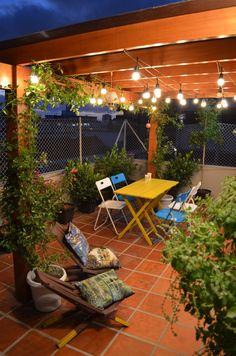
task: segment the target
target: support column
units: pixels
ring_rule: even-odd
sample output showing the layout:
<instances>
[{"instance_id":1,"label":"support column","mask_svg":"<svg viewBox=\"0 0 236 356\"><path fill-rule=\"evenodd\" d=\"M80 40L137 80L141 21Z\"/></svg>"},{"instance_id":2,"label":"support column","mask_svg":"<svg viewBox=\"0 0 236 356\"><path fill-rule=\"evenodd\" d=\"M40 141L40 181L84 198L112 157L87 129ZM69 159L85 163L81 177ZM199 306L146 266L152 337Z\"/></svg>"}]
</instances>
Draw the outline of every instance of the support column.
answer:
<instances>
[{"instance_id":1,"label":"support column","mask_svg":"<svg viewBox=\"0 0 236 356\"><path fill-rule=\"evenodd\" d=\"M157 176L156 175L156 168L154 164L153 165L153 160L155 156L157 148L156 132L157 126L157 120L153 117L155 116L151 116L150 119L150 123L149 138L148 157L148 172L151 172L153 177Z\"/></svg>"}]
</instances>

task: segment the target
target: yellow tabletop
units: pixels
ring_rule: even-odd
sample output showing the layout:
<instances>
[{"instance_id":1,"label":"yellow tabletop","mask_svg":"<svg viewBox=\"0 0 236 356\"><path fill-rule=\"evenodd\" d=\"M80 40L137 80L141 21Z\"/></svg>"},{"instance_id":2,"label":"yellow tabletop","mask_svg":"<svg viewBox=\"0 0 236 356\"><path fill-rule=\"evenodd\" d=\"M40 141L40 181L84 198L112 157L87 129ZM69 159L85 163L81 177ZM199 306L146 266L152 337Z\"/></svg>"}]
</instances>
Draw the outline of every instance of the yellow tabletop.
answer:
<instances>
[{"instance_id":1,"label":"yellow tabletop","mask_svg":"<svg viewBox=\"0 0 236 356\"><path fill-rule=\"evenodd\" d=\"M152 179L148 181L143 178L143 179L137 181L121 188L114 191L117 195L118 194L126 196L126 195L145 199L152 200L167 191L179 183L176 181L167 180L159 179L152 178Z\"/></svg>"}]
</instances>

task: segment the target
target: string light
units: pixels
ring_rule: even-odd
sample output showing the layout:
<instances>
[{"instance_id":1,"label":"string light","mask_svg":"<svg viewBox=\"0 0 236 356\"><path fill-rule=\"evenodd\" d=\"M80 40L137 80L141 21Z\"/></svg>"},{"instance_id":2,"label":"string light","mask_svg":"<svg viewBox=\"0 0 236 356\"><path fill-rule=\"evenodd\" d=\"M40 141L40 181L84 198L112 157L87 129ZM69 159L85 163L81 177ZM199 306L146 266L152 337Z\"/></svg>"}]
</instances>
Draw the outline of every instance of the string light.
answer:
<instances>
[{"instance_id":1,"label":"string light","mask_svg":"<svg viewBox=\"0 0 236 356\"><path fill-rule=\"evenodd\" d=\"M155 106L150 107L152 108L152 111L156 111L157 109L157 107Z\"/></svg>"},{"instance_id":2,"label":"string light","mask_svg":"<svg viewBox=\"0 0 236 356\"><path fill-rule=\"evenodd\" d=\"M142 96L144 99L149 99L151 95L149 91L148 86L144 89Z\"/></svg>"},{"instance_id":3,"label":"string light","mask_svg":"<svg viewBox=\"0 0 236 356\"><path fill-rule=\"evenodd\" d=\"M223 108L227 108L228 107L228 103L226 99L224 98L222 98L221 103L221 104Z\"/></svg>"},{"instance_id":4,"label":"string light","mask_svg":"<svg viewBox=\"0 0 236 356\"><path fill-rule=\"evenodd\" d=\"M134 109L134 105L132 103L129 107L129 111L133 111Z\"/></svg>"},{"instance_id":5,"label":"string light","mask_svg":"<svg viewBox=\"0 0 236 356\"><path fill-rule=\"evenodd\" d=\"M236 100L236 96L235 94L233 98L234 100L235 102Z\"/></svg>"},{"instance_id":6,"label":"string light","mask_svg":"<svg viewBox=\"0 0 236 356\"><path fill-rule=\"evenodd\" d=\"M194 100L193 98L193 103L196 104L200 103L199 102L199 99L195 96Z\"/></svg>"},{"instance_id":7,"label":"string light","mask_svg":"<svg viewBox=\"0 0 236 356\"><path fill-rule=\"evenodd\" d=\"M161 90L158 82L158 78L157 81L154 91L154 94L156 98L160 98L161 96Z\"/></svg>"},{"instance_id":8,"label":"string light","mask_svg":"<svg viewBox=\"0 0 236 356\"><path fill-rule=\"evenodd\" d=\"M143 104L143 101L141 97L138 101L138 104L141 104L139 105Z\"/></svg>"},{"instance_id":9,"label":"string light","mask_svg":"<svg viewBox=\"0 0 236 356\"><path fill-rule=\"evenodd\" d=\"M96 103L96 99L93 95L90 99L90 103L93 105L97 104Z\"/></svg>"},{"instance_id":10,"label":"string light","mask_svg":"<svg viewBox=\"0 0 236 356\"><path fill-rule=\"evenodd\" d=\"M138 57L137 59L137 63L132 74L132 79L136 81L140 79L141 75L140 74L138 62Z\"/></svg>"},{"instance_id":11,"label":"string light","mask_svg":"<svg viewBox=\"0 0 236 356\"><path fill-rule=\"evenodd\" d=\"M221 67L221 71L218 78L217 82L218 86L222 87L223 86L225 82L224 77L222 72L222 68Z\"/></svg>"},{"instance_id":12,"label":"string light","mask_svg":"<svg viewBox=\"0 0 236 356\"><path fill-rule=\"evenodd\" d=\"M170 97L166 97L165 100L165 101L168 105L171 101L171 98Z\"/></svg>"},{"instance_id":13,"label":"string light","mask_svg":"<svg viewBox=\"0 0 236 356\"><path fill-rule=\"evenodd\" d=\"M157 99L154 95L151 100L153 102L151 103L156 103L157 101Z\"/></svg>"},{"instance_id":14,"label":"string light","mask_svg":"<svg viewBox=\"0 0 236 356\"><path fill-rule=\"evenodd\" d=\"M178 101L179 100L182 100L184 96L182 92L181 83L180 86L177 96Z\"/></svg>"},{"instance_id":15,"label":"string light","mask_svg":"<svg viewBox=\"0 0 236 356\"><path fill-rule=\"evenodd\" d=\"M183 106L184 106L188 103L187 102L185 98L183 98L180 100L180 104Z\"/></svg>"},{"instance_id":16,"label":"string light","mask_svg":"<svg viewBox=\"0 0 236 356\"><path fill-rule=\"evenodd\" d=\"M207 106L206 100L204 99L202 99L201 103L201 107L204 108Z\"/></svg>"},{"instance_id":17,"label":"string light","mask_svg":"<svg viewBox=\"0 0 236 356\"><path fill-rule=\"evenodd\" d=\"M101 95L106 95L107 91L105 84L104 82L102 85L101 91Z\"/></svg>"},{"instance_id":18,"label":"string light","mask_svg":"<svg viewBox=\"0 0 236 356\"><path fill-rule=\"evenodd\" d=\"M216 106L218 108L216 109L221 109L222 107L221 101L219 101Z\"/></svg>"},{"instance_id":19,"label":"string light","mask_svg":"<svg viewBox=\"0 0 236 356\"><path fill-rule=\"evenodd\" d=\"M97 98L97 103L98 105L102 105L103 101L103 99L101 98Z\"/></svg>"},{"instance_id":20,"label":"string light","mask_svg":"<svg viewBox=\"0 0 236 356\"><path fill-rule=\"evenodd\" d=\"M120 98L120 102L123 103L127 100L126 99L123 95L122 93L122 96Z\"/></svg>"}]
</instances>

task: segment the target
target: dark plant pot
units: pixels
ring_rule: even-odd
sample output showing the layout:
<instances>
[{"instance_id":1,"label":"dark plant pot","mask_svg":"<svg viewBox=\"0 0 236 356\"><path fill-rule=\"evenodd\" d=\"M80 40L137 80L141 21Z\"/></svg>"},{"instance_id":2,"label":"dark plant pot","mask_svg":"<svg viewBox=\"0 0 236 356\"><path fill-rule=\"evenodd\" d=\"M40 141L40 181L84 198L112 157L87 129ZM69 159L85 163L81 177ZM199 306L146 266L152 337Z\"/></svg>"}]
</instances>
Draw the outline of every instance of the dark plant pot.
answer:
<instances>
[{"instance_id":1,"label":"dark plant pot","mask_svg":"<svg viewBox=\"0 0 236 356\"><path fill-rule=\"evenodd\" d=\"M207 189L199 189L196 195L196 196L201 198L204 199L205 199L207 195L211 196L211 190Z\"/></svg>"},{"instance_id":2,"label":"dark plant pot","mask_svg":"<svg viewBox=\"0 0 236 356\"><path fill-rule=\"evenodd\" d=\"M84 213L89 213L87 214L94 212L97 205L97 204L96 200L88 200L90 201L81 202L79 209L80 211Z\"/></svg>"},{"instance_id":3,"label":"dark plant pot","mask_svg":"<svg viewBox=\"0 0 236 356\"><path fill-rule=\"evenodd\" d=\"M74 205L69 203L65 203L63 209L58 213L57 217L57 221L62 224L66 224L73 220L74 212Z\"/></svg>"}]
</instances>

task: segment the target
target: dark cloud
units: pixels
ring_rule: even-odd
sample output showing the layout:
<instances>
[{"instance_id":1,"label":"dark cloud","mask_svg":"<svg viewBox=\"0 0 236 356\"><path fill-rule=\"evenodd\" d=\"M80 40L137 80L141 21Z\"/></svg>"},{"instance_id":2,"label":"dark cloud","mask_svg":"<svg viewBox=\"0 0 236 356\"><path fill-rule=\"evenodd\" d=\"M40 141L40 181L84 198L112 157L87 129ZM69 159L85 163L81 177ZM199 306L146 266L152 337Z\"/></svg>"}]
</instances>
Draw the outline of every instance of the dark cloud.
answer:
<instances>
[{"instance_id":1,"label":"dark cloud","mask_svg":"<svg viewBox=\"0 0 236 356\"><path fill-rule=\"evenodd\" d=\"M64 26L75 23L111 16L122 13L166 4L176 2L175 0L133 0L129 1L93 0L82 1L80 0L1 0L0 15L0 41L21 36L32 33Z\"/></svg>"}]
</instances>

